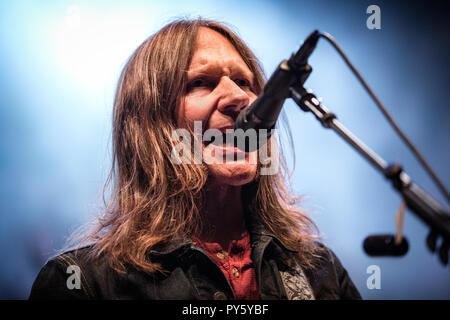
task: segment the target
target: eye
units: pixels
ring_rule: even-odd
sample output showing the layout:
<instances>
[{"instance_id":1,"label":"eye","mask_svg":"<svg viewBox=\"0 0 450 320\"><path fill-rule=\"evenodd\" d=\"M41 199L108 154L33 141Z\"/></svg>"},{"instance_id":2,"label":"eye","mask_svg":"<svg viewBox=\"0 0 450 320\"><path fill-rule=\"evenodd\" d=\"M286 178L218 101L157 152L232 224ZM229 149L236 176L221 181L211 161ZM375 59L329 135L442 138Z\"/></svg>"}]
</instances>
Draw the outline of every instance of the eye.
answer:
<instances>
[{"instance_id":1,"label":"eye","mask_svg":"<svg viewBox=\"0 0 450 320\"><path fill-rule=\"evenodd\" d=\"M201 79L196 79L194 80L189 83L189 87L193 88L197 87L201 87L207 85L207 82L205 80Z\"/></svg>"},{"instance_id":2,"label":"eye","mask_svg":"<svg viewBox=\"0 0 450 320\"><path fill-rule=\"evenodd\" d=\"M209 90L213 85L213 83L207 79L201 78L196 78L187 83L186 91L189 92L199 90L207 89Z\"/></svg>"},{"instance_id":3,"label":"eye","mask_svg":"<svg viewBox=\"0 0 450 320\"><path fill-rule=\"evenodd\" d=\"M235 82L241 87L251 87L250 81L249 81L246 79L236 79Z\"/></svg>"}]
</instances>

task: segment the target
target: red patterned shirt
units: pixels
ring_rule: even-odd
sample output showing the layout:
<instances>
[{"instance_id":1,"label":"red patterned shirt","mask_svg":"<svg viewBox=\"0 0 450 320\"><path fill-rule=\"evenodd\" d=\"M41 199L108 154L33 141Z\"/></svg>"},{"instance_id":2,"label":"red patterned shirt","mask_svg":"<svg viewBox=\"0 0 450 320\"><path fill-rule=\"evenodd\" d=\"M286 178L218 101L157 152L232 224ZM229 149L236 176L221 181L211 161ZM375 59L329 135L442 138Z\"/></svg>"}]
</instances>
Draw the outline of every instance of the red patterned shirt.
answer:
<instances>
[{"instance_id":1,"label":"red patterned shirt","mask_svg":"<svg viewBox=\"0 0 450 320\"><path fill-rule=\"evenodd\" d=\"M259 300L258 290L254 267L251 258L251 246L249 233L246 231L240 240L233 240L228 248L228 252L223 250L220 244L216 243L202 242L196 237L194 243L203 249L209 256L220 268L229 282L237 299L242 300Z\"/></svg>"}]
</instances>

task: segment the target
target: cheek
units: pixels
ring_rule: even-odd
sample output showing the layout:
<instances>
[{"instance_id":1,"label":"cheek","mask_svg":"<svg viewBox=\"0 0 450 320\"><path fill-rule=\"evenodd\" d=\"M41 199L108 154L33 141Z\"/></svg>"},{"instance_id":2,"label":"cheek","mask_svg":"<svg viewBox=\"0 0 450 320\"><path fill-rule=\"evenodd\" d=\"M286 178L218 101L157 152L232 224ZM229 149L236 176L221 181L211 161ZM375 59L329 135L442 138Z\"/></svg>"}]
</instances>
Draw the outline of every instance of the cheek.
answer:
<instances>
[{"instance_id":1,"label":"cheek","mask_svg":"<svg viewBox=\"0 0 450 320\"><path fill-rule=\"evenodd\" d=\"M208 97L197 97L185 97L182 104L180 106L178 114L178 123L179 125L183 124L193 126L194 121L200 121L204 124L206 123L210 115L213 105Z\"/></svg>"}]
</instances>

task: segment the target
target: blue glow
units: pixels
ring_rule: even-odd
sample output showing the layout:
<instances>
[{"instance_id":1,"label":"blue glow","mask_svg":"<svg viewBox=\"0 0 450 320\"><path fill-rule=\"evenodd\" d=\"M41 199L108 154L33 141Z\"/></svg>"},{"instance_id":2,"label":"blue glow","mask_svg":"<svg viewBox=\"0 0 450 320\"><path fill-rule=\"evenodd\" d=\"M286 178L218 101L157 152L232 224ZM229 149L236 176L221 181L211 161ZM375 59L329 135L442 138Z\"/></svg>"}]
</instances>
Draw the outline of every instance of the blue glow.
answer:
<instances>
[{"instance_id":1,"label":"blue glow","mask_svg":"<svg viewBox=\"0 0 450 320\"><path fill-rule=\"evenodd\" d=\"M366 25L368 1L221 1L113 1L75 1L0 1L0 207L0 247L4 258L0 263L0 299L27 298L32 283L46 259L60 247L71 231L97 214L102 207L101 192L110 164L110 121L115 85L125 61L143 40L174 18L202 16L230 23L260 59L268 77L280 61L288 57L314 29L330 33L335 38L402 128L422 152L446 185L450 186L449 154L450 112L448 107L449 71L448 19L442 11L413 3L403 4L380 1L382 30L367 30ZM362 251L362 241L372 233L395 233L394 215L401 199L382 176L331 131L324 130L311 114L304 114L289 100L285 106L295 143L296 157L293 186L305 199L304 206L311 211L327 245L336 252L365 299L450 299L450 273L426 247L427 228L410 212L406 212L404 232L410 243L409 253L403 258L370 258ZM444 205L445 201L424 171L392 130L374 104L331 46L322 40L309 61L314 70L307 84L337 116L339 120L386 160L400 162L415 181ZM381 290L369 290L366 285L368 265L380 265L382 275Z\"/></svg>"}]
</instances>

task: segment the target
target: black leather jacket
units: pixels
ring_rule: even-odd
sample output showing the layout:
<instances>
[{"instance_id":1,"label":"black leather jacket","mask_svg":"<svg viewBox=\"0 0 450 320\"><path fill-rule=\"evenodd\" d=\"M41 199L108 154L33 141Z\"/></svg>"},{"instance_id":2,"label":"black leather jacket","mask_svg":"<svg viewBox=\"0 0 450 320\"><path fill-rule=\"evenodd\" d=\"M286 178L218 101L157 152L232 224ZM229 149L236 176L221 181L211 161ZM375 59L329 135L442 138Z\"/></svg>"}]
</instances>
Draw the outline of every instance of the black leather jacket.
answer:
<instances>
[{"instance_id":1,"label":"black leather jacket","mask_svg":"<svg viewBox=\"0 0 450 320\"><path fill-rule=\"evenodd\" d=\"M67 252L49 260L39 273L30 293L30 299L139 299L216 300L235 299L234 293L222 271L202 249L194 245L190 240L186 240L161 247L150 252L152 260L161 262L168 274L150 274L130 268L126 274L120 274L111 269L103 258L99 258L94 261L88 261L85 254L90 250L89 246L76 250ZM255 267L260 299L361 299L360 295L343 266L331 250L320 244L321 249L321 258L317 267L313 269L303 269L303 279L297 277L286 260L292 252L285 248L275 236L267 233L261 225L248 226L251 237L253 262ZM81 287L69 289L68 282L73 271L67 269L72 265L79 266Z\"/></svg>"}]
</instances>

